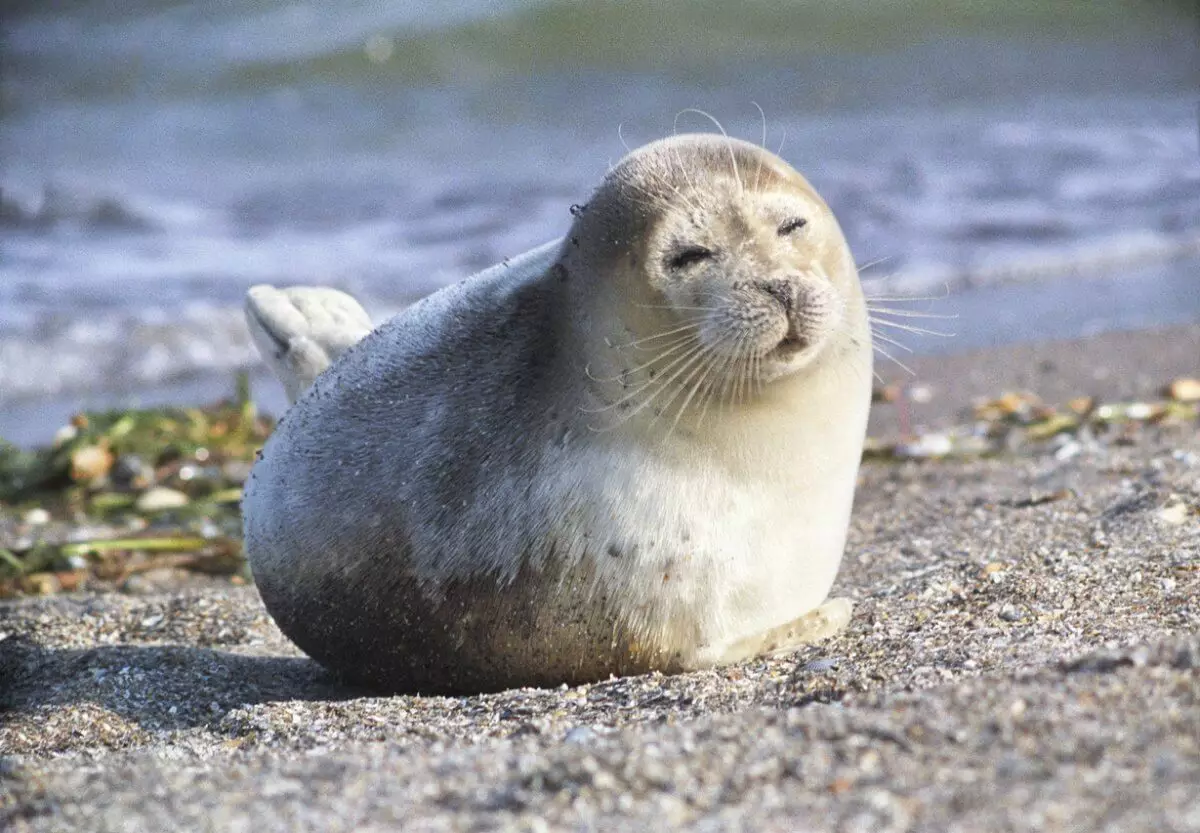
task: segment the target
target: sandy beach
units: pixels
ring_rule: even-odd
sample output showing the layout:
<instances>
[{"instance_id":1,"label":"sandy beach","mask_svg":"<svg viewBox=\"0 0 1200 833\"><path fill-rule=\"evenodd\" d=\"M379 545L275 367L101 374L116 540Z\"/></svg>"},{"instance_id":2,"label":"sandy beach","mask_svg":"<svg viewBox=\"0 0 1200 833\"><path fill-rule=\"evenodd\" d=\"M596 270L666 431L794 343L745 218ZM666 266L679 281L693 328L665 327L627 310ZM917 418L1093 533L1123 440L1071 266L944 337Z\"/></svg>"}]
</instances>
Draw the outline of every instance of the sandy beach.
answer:
<instances>
[{"instance_id":1,"label":"sandy beach","mask_svg":"<svg viewBox=\"0 0 1200 833\"><path fill-rule=\"evenodd\" d=\"M863 466L845 559L835 592L856 602L848 631L795 654L684 676L617 679L572 689L524 690L461 698L381 697L344 687L291 646L268 619L253 589L214 579L137 594L91 592L0 601L0 829L18 831L338 831L617 830L892 831L1200 831L1200 424L1150 422L1131 431L1089 432L1070 443L1016 444L1003 455L945 460L868 460ZM915 380L881 364L882 378L925 390L907 404L906 424L936 430L961 423L974 400L1021 388L1054 403L1085 395L1121 400L1154 398L1171 378L1200 376L1200 325L913 360ZM900 406L876 404L871 434L895 435Z\"/></svg>"}]
</instances>

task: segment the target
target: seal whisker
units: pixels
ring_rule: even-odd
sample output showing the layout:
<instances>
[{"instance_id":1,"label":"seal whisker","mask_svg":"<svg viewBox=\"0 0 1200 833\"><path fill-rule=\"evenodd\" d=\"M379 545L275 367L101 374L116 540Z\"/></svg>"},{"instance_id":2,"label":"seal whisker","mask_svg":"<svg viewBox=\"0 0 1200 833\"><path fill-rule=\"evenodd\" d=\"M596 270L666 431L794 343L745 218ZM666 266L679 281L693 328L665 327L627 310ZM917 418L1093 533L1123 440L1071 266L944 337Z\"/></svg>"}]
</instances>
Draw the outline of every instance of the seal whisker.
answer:
<instances>
[{"instance_id":1,"label":"seal whisker","mask_svg":"<svg viewBox=\"0 0 1200 833\"><path fill-rule=\"evenodd\" d=\"M954 337L955 334L942 331L925 328L888 320L887 319L869 315L868 319L872 324L882 326L889 327L919 335L926 335L940 337Z\"/></svg>"},{"instance_id":2,"label":"seal whisker","mask_svg":"<svg viewBox=\"0 0 1200 833\"><path fill-rule=\"evenodd\" d=\"M675 120L675 130L677 131L679 117L686 113L694 113L702 116L710 120L717 127L721 134L725 137L734 176L738 184L741 191L745 192L745 187L741 178L734 150L733 145L728 134L721 123L714 116L707 112L696 108L686 108L677 114Z\"/></svg>"},{"instance_id":3,"label":"seal whisker","mask_svg":"<svg viewBox=\"0 0 1200 833\"><path fill-rule=\"evenodd\" d=\"M696 353L705 349L705 345L700 343L687 351L683 354L674 358L655 376L636 389L620 399L598 409L580 408L587 413L598 413L612 409L628 403L650 387L662 383L670 370L677 367L682 362L687 363Z\"/></svg>"},{"instance_id":4,"label":"seal whisker","mask_svg":"<svg viewBox=\"0 0 1200 833\"><path fill-rule=\"evenodd\" d=\"M651 167L640 172L652 182L670 191L694 212L700 212L700 206L686 195L663 175ZM661 195L653 192L648 188L624 178L623 182L634 187L639 188L648 196L662 201L660 205L671 206L671 202ZM694 189L685 167L681 163L680 168L690 188Z\"/></svg>"},{"instance_id":5,"label":"seal whisker","mask_svg":"<svg viewBox=\"0 0 1200 833\"><path fill-rule=\"evenodd\" d=\"M748 339L743 339L743 343L740 345L737 380L735 387L735 394L734 403L739 405L743 403L745 394L745 387L747 379L747 369L751 355L750 345Z\"/></svg>"},{"instance_id":6,"label":"seal whisker","mask_svg":"<svg viewBox=\"0 0 1200 833\"><path fill-rule=\"evenodd\" d=\"M654 171L647 171L655 182L671 191L686 205L694 212L700 212L700 206L685 195L679 188L669 181L662 175ZM688 177L685 172L685 179Z\"/></svg>"},{"instance_id":7,"label":"seal whisker","mask_svg":"<svg viewBox=\"0 0 1200 833\"><path fill-rule=\"evenodd\" d=\"M893 259L893 256L883 256L861 265L857 265L856 268L860 273Z\"/></svg>"},{"instance_id":8,"label":"seal whisker","mask_svg":"<svg viewBox=\"0 0 1200 833\"><path fill-rule=\"evenodd\" d=\"M723 305L726 305L732 301L732 298L728 295L712 290L698 291L696 295L703 297L704 296L711 297L719 303Z\"/></svg>"},{"instance_id":9,"label":"seal whisker","mask_svg":"<svg viewBox=\"0 0 1200 833\"><path fill-rule=\"evenodd\" d=\"M614 428L626 422L651 404L660 394L674 383L678 378L698 361L702 361L709 349L707 345L701 344L697 349L688 354L686 361L669 374L664 374L654 380L659 382L657 389L650 393L645 400L629 410L624 419L617 423ZM680 388L676 387L676 391L658 411L650 424L656 423L663 411L678 394ZM645 390L648 385L639 390Z\"/></svg>"},{"instance_id":10,"label":"seal whisker","mask_svg":"<svg viewBox=\"0 0 1200 833\"><path fill-rule=\"evenodd\" d=\"M631 341L623 344L613 345L616 349L626 349L639 346L647 342L682 333L698 329L698 323L689 323L682 326L661 332L656 334Z\"/></svg>"},{"instance_id":11,"label":"seal whisker","mask_svg":"<svg viewBox=\"0 0 1200 833\"><path fill-rule=\"evenodd\" d=\"M623 134L623 122L618 124L617 131L618 137L626 153L631 153L631 148L625 140Z\"/></svg>"},{"instance_id":12,"label":"seal whisker","mask_svg":"<svg viewBox=\"0 0 1200 833\"><path fill-rule=\"evenodd\" d=\"M658 353L654 358L643 364L635 367L629 368L614 376L608 377L597 377L590 372L590 365L585 366L585 373L591 381L602 382L609 382L622 380L633 374L650 367L670 355L687 347L698 340L699 335L692 335L672 345Z\"/></svg>"},{"instance_id":13,"label":"seal whisker","mask_svg":"<svg viewBox=\"0 0 1200 833\"><path fill-rule=\"evenodd\" d=\"M698 361L685 378L680 381L675 387L675 391L662 404L652 423L656 422L662 416L668 413L671 406L685 389L689 391L680 404L675 417L665 436L669 438L672 434L695 392L696 388L693 384L693 379L702 378L703 372L708 365L710 360L715 355L710 344L707 350L700 356Z\"/></svg>"},{"instance_id":14,"label":"seal whisker","mask_svg":"<svg viewBox=\"0 0 1200 833\"><path fill-rule=\"evenodd\" d=\"M733 354L729 351L723 351L723 355L719 356L719 361L714 362L712 369L723 388L727 381L728 377L727 371L732 362ZM702 424L708 409L714 399L718 390L714 383L706 386L702 399L701 413L697 421L697 426ZM721 340L725 342L736 339L736 333Z\"/></svg>"},{"instance_id":15,"label":"seal whisker","mask_svg":"<svg viewBox=\"0 0 1200 833\"><path fill-rule=\"evenodd\" d=\"M642 184L634 182L626 177L617 176L616 180L620 183L621 187L625 187L641 193L644 197L649 198L645 201L639 201L631 198L631 202L653 209L669 209L672 204L666 197L651 190ZM617 170L610 167L610 174Z\"/></svg>"},{"instance_id":16,"label":"seal whisker","mask_svg":"<svg viewBox=\"0 0 1200 833\"><path fill-rule=\"evenodd\" d=\"M914 371L882 347L877 344L873 343L873 349L897 365L904 370L910 375L915 376L916 374Z\"/></svg>"},{"instance_id":17,"label":"seal whisker","mask_svg":"<svg viewBox=\"0 0 1200 833\"><path fill-rule=\"evenodd\" d=\"M876 332L872 331L872 335L874 339L890 344L909 353L913 352L912 348L894 339Z\"/></svg>"},{"instance_id":18,"label":"seal whisker","mask_svg":"<svg viewBox=\"0 0 1200 833\"><path fill-rule=\"evenodd\" d=\"M752 101L753 106L759 111L761 122L761 138L760 147L766 151L767 127L765 112L761 106L756 102ZM765 157L759 154L754 184L753 192L758 193L760 185L760 179L763 167Z\"/></svg>"},{"instance_id":19,"label":"seal whisker","mask_svg":"<svg viewBox=\"0 0 1200 833\"><path fill-rule=\"evenodd\" d=\"M662 350L669 347L674 347L678 345L694 339L697 335L694 333L690 334L686 334L679 335L659 344L648 346L639 346L632 348L639 353L647 353L656 350Z\"/></svg>"},{"instance_id":20,"label":"seal whisker","mask_svg":"<svg viewBox=\"0 0 1200 833\"><path fill-rule=\"evenodd\" d=\"M897 317L951 320L956 319L958 316L954 314L947 314L931 313L912 310L895 309L895 308L873 306L868 302L865 309L872 313L880 313L890 315Z\"/></svg>"},{"instance_id":21,"label":"seal whisker","mask_svg":"<svg viewBox=\"0 0 1200 833\"><path fill-rule=\"evenodd\" d=\"M683 162L678 153L671 154L672 165L677 166L685 181L689 189L694 192L698 190L692 179L687 167ZM685 200L685 203L694 211L700 211L698 204L691 200ZM678 189L674 189L676 193L682 196Z\"/></svg>"},{"instance_id":22,"label":"seal whisker","mask_svg":"<svg viewBox=\"0 0 1200 833\"><path fill-rule=\"evenodd\" d=\"M701 388L722 356L714 350L719 342L710 346L707 362L701 365L701 372L699 376L688 395L680 406L671 427L668 431L667 438L671 436L695 395ZM702 411L700 419L704 417Z\"/></svg>"},{"instance_id":23,"label":"seal whisker","mask_svg":"<svg viewBox=\"0 0 1200 833\"><path fill-rule=\"evenodd\" d=\"M906 303L925 301L939 301L949 297L950 293L949 284L943 284L943 294L935 295L912 296L906 295L875 295L864 293L865 300L869 302L877 302L875 301Z\"/></svg>"}]
</instances>

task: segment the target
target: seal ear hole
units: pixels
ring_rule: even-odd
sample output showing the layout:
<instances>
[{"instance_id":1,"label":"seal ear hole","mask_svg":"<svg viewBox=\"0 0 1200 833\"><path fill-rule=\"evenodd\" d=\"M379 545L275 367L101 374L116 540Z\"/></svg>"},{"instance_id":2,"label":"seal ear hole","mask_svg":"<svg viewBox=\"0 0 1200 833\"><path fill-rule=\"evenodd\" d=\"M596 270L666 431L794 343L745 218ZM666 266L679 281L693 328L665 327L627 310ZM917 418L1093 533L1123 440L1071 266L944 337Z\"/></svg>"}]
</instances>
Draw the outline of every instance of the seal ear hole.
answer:
<instances>
[{"instance_id":1,"label":"seal ear hole","mask_svg":"<svg viewBox=\"0 0 1200 833\"><path fill-rule=\"evenodd\" d=\"M669 270L680 271L696 264L713 259L717 255L714 251L702 246L693 245L681 247L668 256L666 263Z\"/></svg>"},{"instance_id":2,"label":"seal ear hole","mask_svg":"<svg viewBox=\"0 0 1200 833\"><path fill-rule=\"evenodd\" d=\"M807 218L797 217L786 221L779 226L777 231L779 236L786 236L806 226L808 222Z\"/></svg>"}]
</instances>

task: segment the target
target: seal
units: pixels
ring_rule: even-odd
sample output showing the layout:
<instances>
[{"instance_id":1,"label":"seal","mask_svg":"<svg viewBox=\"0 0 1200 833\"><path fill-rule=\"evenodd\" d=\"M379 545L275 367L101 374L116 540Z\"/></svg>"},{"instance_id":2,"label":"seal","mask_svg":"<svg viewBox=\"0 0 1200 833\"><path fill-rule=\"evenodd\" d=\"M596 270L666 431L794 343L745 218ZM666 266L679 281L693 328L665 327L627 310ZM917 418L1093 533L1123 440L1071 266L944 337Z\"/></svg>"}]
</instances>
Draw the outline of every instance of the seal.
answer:
<instances>
[{"instance_id":1,"label":"seal","mask_svg":"<svg viewBox=\"0 0 1200 833\"><path fill-rule=\"evenodd\" d=\"M285 634L312 657L357 684L409 693L459 693L578 683L653 671L680 673L789 649L844 628L851 611L847 600L825 601L842 556L868 413L872 372L871 337L855 264L834 215L808 182L783 160L757 146L713 135L679 135L634 150L610 171L562 238L440 291L399 313L334 360L288 410L253 469L243 501L246 551L263 601ZM285 331L267 343L288 343Z\"/></svg>"}]
</instances>

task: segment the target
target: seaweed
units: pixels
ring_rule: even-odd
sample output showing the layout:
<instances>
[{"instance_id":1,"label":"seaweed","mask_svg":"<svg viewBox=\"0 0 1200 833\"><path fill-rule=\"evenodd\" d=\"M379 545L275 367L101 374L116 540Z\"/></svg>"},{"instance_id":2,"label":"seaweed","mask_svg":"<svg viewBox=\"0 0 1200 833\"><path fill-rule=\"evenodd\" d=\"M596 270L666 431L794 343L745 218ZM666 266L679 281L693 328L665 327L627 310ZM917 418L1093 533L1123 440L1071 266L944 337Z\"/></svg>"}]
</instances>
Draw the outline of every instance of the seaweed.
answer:
<instances>
[{"instance_id":1,"label":"seaweed","mask_svg":"<svg viewBox=\"0 0 1200 833\"><path fill-rule=\"evenodd\" d=\"M86 412L75 415L48 446L26 451L0 439L0 540L0 597L26 592L51 592L94 581L118 584L133 574L165 566L244 576L238 504L242 487L257 453L274 425L256 412L244 374L239 374L234 397L206 407L170 407Z\"/></svg>"}]
</instances>

